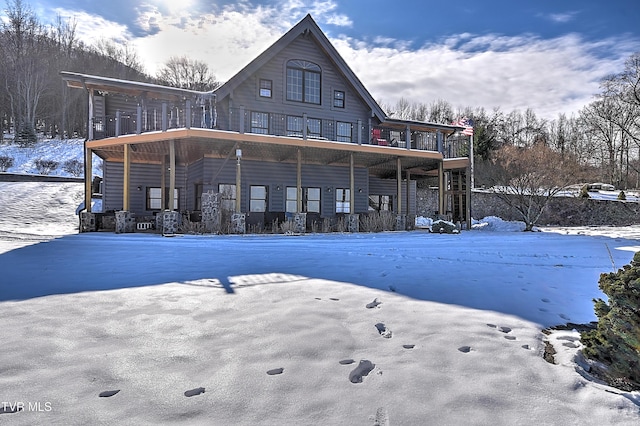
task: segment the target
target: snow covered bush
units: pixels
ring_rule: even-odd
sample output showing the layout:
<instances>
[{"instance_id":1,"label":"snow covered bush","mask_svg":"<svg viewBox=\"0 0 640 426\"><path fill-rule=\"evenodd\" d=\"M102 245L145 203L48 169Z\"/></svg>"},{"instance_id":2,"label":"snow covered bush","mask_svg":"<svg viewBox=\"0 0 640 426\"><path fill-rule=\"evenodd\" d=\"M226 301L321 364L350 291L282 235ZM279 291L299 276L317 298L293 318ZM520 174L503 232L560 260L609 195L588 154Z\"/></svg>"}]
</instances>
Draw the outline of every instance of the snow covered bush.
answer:
<instances>
[{"instance_id":1,"label":"snow covered bush","mask_svg":"<svg viewBox=\"0 0 640 426\"><path fill-rule=\"evenodd\" d=\"M6 156L0 156L0 172L5 172L10 168L12 167L14 163L14 159L12 157Z\"/></svg>"},{"instance_id":2,"label":"snow covered bush","mask_svg":"<svg viewBox=\"0 0 640 426\"><path fill-rule=\"evenodd\" d=\"M76 159L72 159L64 162L63 166L63 170L68 173L75 177L82 176L84 171L84 166L82 162Z\"/></svg>"},{"instance_id":3,"label":"snow covered bush","mask_svg":"<svg viewBox=\"0 0 640 426\"><path fill-rule=\"evenodd\" d=\"M597 328L582 333L581 340L584 346L583 355L589 360L596 361L590 363L591 370L594 374L616 387L627 391L640 390L640 251L634 257L630 265L626 265L615 273L602 274L599 281L599 288L608 296L608 303L600 299L594 299L595 307L595 312L598 317Z\"/></svg>"},{"instance_id":4,"label":"snow covered bush","mask_svg":"<svg viewBox=\"0 0 640 426\"><path fill-rule=\"evenodd\" d=\"M54 160L44 160L46 159L35 159L34 164L39 174L46 175L50 174L54 170L58 167L59 163Z\"/></svg>"},{"instance_id":5,"label":"snow covered bush","mask_svg":"<svg viewBox=\"0 0 640 426\"><path fill-rule=\"evenodd\" d=\"M384 211L373 211L361 216L360 221L361 230L364 232L372 232L393 231L396 225L396 217L392 212Z\"/></svg>"}]
</instances>

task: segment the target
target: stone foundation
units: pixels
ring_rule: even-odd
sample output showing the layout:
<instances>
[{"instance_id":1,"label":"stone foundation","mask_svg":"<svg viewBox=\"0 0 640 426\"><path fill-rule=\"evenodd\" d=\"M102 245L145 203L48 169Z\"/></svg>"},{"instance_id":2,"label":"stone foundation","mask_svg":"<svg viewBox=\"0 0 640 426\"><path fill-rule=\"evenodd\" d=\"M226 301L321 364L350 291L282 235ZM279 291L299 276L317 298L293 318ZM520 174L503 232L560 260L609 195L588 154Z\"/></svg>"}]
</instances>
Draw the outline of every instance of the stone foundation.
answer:
<instances>
[{"instance_id":1,"label":"stone foundation","mask_svg":"<svg viewBox=\"0 0 640 426\"><path fill-rule=\"evenodd\" d=\"M209 191L202 194L201 205L201 220L207 233L221 233L222 213L220 208L221 200L221 194Z\"/></svg>"},{"instance_id":2,"label":"stone foundation","mask_svg":"<svg viewBox=\"0 0 640 426\"><path fill-rule=\"evenodd\" d=\"M231 233L236 234L246 234L246 217L244 213L233 213L231 217Z\"/></svg>"},{"instance_id":3,"label":"stone foundation","mask_svg":"<svg viewBox=\"0 0 640 426\"><path fill-rule=\"evenodd\" d=\"M306 213L295 213L293 216L293 228L292 232L301 234L306 232Z\"/></svg>"},{"instance_id":4,"label":"stone foundation","mask_svg":"<svg viewBox=\"0 0 640 426\"><path fill-rule=\"evenodd\" d=\"M83 233L86 232L93 232L97 231L97 226L96 215L93 213L84 211L80 213L79 221L80 219L80 225L79 232Z\"/></svg>"},{"instance_id":5,"label":"stone foundation","mask_svg":"<svg viewBox=\"0 0 640 426\"><path fill-rule=\"evenodd\" d=\"M359 214L350 214L346 216L347 222L347 228L348 232L353 233L358 233L359 231Z\"/></svg>"},{"instance_id":6,"label":"stone foundation","mask_svg":"<svg viewBox=\"0 0 640 426\"><path fill-rule=\"evenodd\" d=\"M162 214L162 232L163 236L172 236L178 232L178 227L180 223L180 213L176 211L164 211Z\"/></svg>"},{"instance_id":7,"label":"stone foundation","mask_svg":"<svg viewBox=\"0 0 640 426\"><path fill-rule=\"evenodd\" d=\"M395 230L398 231L405 231L406 229L406 221L407 217L404 215L396 215L396 225Z\"/></svg>"},{"instance_id":8,"label":"stone foundation","mask_svg":"<svg viewBox=\"0 0 640 426\"><path fill-rule=\"evenodd\" d=\"M116 233L131 233L135 231L136 227L135 217L134 213L127 211L115 211L115 218L116 221L115 230Z\"/></svg>"}]
</instances>

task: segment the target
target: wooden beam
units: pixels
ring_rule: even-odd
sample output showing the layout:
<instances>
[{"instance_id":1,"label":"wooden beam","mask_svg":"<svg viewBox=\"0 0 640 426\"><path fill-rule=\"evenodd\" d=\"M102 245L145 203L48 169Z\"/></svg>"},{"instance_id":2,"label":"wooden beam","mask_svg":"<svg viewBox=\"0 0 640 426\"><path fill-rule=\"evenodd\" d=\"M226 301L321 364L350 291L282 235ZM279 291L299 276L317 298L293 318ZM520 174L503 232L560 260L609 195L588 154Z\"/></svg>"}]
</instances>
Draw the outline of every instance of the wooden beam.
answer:
<instances>
[{"instance_id":1,"label":"wooden beam","mask_svg":"<svg viewBox=\"0 0 640 426\"><path fill-rule=\"evenodd\" d=\"M349 213L352 214L355 212L355 175L354 168L355 170L354 161L354 156L352 152L350 155L350 168L349 172L350 180L350 208Z\"/></svg>"},{"instance_id":2,"label":"wooden beam","mask_svg":"<svg viewBox=\"0 0 640 426\"><path fill-rule=\"evenodd\" d=\"M400 215L402 214L402 192L401 194L402 186L402 181L401 176L402 178L401 160L399 156L397 159L397 173L396 177L397 183L397 214Z\"/></svg>"},{"instance_id":3,"label":"wooden beam","mask_svg":"<svg viewBox=\"0 0 640 426\"><path fill-rule=\"evenodd\" d=\"M130 145L124 145L124 161L123 184L123 211L130 211L130 181L131 159L131 150Z\"/></svg>"},{"instance_id":4,"label":"wooden beam","mask_svg":"<svg viewBox=\"0 0 640 426\"><path fill-rule=\"evenodd\" d=\"M175 194L176 165L175 145L175 141L171 140L169 144L169 173L169 198L168 196L169 204L169 210L172 211L174 210Z\"/></svg>"},{"instance_id":5,"label":"wooden beam","mask_svg":"<svg viewBox=\"0 0 640 426\"><path fill-rule=\"evenodd\" d=\"M92 151L89 149L85 149L85 208L87 212L91 212L92 188Z\"/></svg>"},{"instance_id":6,"label":"wooden beam","mask_svg":"<svg viewBox=\"0 0 640 426\"><path fill-rule=\"evenodd\" d=\"M297 188L296 209L297 213L302 213L302 156L301 149L297 149Z\"/></svg>"}]
</instances>

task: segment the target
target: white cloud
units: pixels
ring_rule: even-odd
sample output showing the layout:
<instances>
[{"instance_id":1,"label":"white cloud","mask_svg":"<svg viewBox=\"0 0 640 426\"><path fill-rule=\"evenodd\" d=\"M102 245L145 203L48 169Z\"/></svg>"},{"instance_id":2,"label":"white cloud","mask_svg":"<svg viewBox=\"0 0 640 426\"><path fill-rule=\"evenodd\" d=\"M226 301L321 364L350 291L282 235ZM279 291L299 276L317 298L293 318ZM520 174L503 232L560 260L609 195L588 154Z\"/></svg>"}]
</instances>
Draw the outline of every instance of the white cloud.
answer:
<instances>
[{"instance_id":1,"label":"white cloud","mask_svg":"<svg viewBox=\"0 0 640 426\"><path fill-rule=\"evenodd\" d=\"M538 115L553 118L560 112L573 113L588 103L598 90L598 81L607 75L621 70L623 61L637 49L638 40L622 37L590 42L573 33L552 39L543 39L531 34L515 36L458 34L418 48L411 41L380 37L370 40L333 36L329 33L332 42L376 100L393 105L401 96L413 102L429 103L438 99L445 99L455 106L499 107L505 110L532 108ZM353 24L348 17L337 15L335 1L317 1L308 6L300 0L286 0L274 6L250 6L245 1L195 16L182 13L168 14L159 7L140 7L136 25L150 32L147 36L136 38L122 25L84 14L75 14L81 36L86 39L107 38L125 38L135 47L148 72L152 74L172 56L186 56L206 62L219 80L226 81L279 38L307 13L311 13L320 26Z\"/></svg>"},{"instance_id":2,"label":"white cloud","mask_svg":"<svg viewBox=\"0 0 640 426\"><path fill-rule=\"evenodd\" d=\"M572 21L574 18L578 13L578 12L573 11L571 12L560 13L552 14L548 15L548 19L549 19L554 22L559 23L566 23Z\"/></svg>"},{"instance_id":3,"label":"white cloud","mask_svg":"<svg viewBox=\"0 0 640 426\"><path fill-rule=\"evenodd\" d=\"M76 34L78 39L89 45L91 45L102 39L113 40L117 42L124 42L131 38L131 34L126 25L110 21L100 16L80 11L75 11L59 8L55 8L54 12L61 17L71 19L76 23Z\"/></svg>"}]
</instances>

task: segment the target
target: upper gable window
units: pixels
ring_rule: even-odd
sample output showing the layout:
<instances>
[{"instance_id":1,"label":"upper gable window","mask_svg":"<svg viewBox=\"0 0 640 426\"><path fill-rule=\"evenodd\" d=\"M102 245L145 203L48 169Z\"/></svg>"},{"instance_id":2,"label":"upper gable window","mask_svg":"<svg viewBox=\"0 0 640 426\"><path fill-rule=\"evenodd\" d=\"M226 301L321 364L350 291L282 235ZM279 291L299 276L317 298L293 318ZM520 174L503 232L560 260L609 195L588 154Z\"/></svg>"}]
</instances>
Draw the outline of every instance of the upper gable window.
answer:
<instances>
[{"instance_id":1,"label":"upper gable window","mask_svg":"<svg viewBox=\"0 0 640 426\"><path fill-rule=\"evenodd\" d=\"M343 91L338 90L334 90L333 105L336 108L344 108L345 106L345 92Z\"/></svg>"},{"instance_id":2,"label":"upper gable window","mask_svg":"<svg viewBox=\"0 0 640 426\"><path fill-rule=\"evenodd\" d=\"M308 103L317 104L321 104L321 69L317 64L302 60L291 60L287 62L287 100Z\"/></svg>"},{"instance_id":3,"label":"upper gable window","mask_svg":"<svg viewBox=\"0 0 640 426\"><path fill-rule=\"evenodd\" d=\"M273 85L272 80L262 79L260 79L259 85L259 93L260 97L272 98L272 86Z\"/></svg>"}]
</instances>

